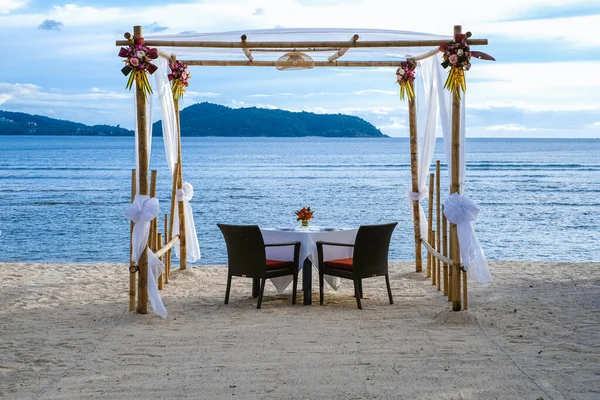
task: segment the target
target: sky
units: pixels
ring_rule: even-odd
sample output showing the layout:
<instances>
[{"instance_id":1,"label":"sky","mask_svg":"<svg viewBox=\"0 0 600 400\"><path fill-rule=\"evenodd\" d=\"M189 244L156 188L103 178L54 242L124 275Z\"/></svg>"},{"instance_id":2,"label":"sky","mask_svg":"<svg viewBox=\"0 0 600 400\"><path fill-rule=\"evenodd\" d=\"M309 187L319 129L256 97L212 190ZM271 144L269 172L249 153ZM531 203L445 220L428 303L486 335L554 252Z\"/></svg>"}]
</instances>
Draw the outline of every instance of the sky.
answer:
<instances>
[{"instance_id":1,"label":"sky","mask_svg":"<svg viewBox=\"0 0 600 400\"><path fill-rule=\"evenodd\" d=\"M0 47L5 55L0 60L0 110L30 113L85 123L118 125L131 129L135 125L132 92L125 89L126 79L119 70L124 66L114 43L135 25L143 26L145 36L186 32L219 32L279 28L342 28L399 30L451 35L454 25L461 25L476 38L488 38L489 45L476 48L495 57L497 62L473 60L471 70L467 72L467 137L527 137L600 138L600 0L510 0L483 2L479 0L394 2L387 0L242 0L118 1L114 0L59 2L51 0L0 0ZM394 68L317 68L308 71L282 72L273 68L213 67L192 67L192 78L181 107L205 101L232 107L259 107L323 113L344 113L358 116L372 123L385 134L396 137L408 137L407 103L400 101Z\"/></svg>"}]
</instances>

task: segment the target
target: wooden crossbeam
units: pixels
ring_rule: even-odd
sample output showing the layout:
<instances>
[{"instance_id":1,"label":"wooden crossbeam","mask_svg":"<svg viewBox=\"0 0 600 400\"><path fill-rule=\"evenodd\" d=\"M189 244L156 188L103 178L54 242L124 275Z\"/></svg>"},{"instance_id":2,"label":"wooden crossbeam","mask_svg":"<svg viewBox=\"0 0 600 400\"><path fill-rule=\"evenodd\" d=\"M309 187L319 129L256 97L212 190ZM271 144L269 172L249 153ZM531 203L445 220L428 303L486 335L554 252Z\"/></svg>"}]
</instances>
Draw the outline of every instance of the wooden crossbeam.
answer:
<instances>
[{"instance_id":1,"label":"wooden crossbeam","mask_svg":"<svg viewBox=\"0 0 600 400\"><path fill-rule=\"evenodd\" d=\"M329 61L332 62L340 58L341 57L348 51L349 47L343 47L345 48L341 48L335 53L328 58ZM359 39L359 35L355 34L350 40L350 43L354 43Z\"/></svg>"},{"instance_id":2,"label":"wooden crossbeam","mask_svg":"<svg viewBox=\"0 0 600 400\"><path fill-rule=\"evenodd\" d=\"M445 40L409 40L375 41L358 41L350 43L346 41L309 41L287 42L274 41L272 42L236 42L211 41L187 41L165 40L155 40L149 39L144 42L146 46L155 47L181 47L190 48L194 47L203 48L321 48L325 47L342 48L346 47L357 48L376 48L399 47L425 47L438 46ZM470 46L477 45L488 45L488 39L468 39L467 42ZM126 40L117 40L115 46L126 46L131 43Z\"/></svg>"}]
</instances>

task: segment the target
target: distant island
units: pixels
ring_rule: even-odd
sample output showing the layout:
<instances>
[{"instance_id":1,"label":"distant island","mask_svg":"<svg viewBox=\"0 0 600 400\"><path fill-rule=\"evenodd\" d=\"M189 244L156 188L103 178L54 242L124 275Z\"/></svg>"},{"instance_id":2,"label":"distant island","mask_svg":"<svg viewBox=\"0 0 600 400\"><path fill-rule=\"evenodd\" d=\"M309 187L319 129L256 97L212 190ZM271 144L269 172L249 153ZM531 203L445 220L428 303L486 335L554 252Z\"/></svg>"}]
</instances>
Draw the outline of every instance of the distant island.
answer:
<instances>
[{"instance_id":1,"label":"distant island","mask_svg":"<svg viewBox=\"0 0 600 400\"><path fill-rule=\"evenodd\" d=\"M307 112L295 112L256 108L233 108L204 102L187 107L180 112L182 137L194 136L251 137L304 137L309 136L332 137L387 137L372 124L358 117L340 114L318 114ZM34 135L89 136L132 136L135 132L118 126L100 125L90 126L75 122L24 113L0 111L0 135ZM153 136L162 136L162 125L160 121L153 123Z\"/></svg>"}]
</instances>

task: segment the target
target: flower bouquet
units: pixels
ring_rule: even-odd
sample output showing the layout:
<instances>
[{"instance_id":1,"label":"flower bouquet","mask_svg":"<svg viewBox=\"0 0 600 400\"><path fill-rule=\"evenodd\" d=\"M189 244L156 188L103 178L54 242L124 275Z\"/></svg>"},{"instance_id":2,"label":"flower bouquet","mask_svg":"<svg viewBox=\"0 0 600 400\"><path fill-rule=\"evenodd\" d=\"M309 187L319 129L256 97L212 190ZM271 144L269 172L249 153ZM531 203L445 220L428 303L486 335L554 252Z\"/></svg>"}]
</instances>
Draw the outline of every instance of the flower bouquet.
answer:
<instances>
[{"instance_id":1,"label":"flower bouquet","mask_svg":"<svg viewBox=\"0 0 600 400\"><path fill-rule=\"evenodd\" d=\"M153 74L158 68L157 66L151 63L151 60L158 58L158 50L155 48L150 48L144 44L144 38L139 38L126 48L122 47L119 52L119 57L125 57L125 66L121 71L125 76L130 75L126 87L127 89L131 89L135 78L137 85L141 87L145 95L152 92L146 73Z\"/></svg>"},{"instance_id":2,"label":"flower bouquet","mask_svg":"<svg viewBox=\"0 0 600 400\"><path fill-rule=\"evenodd\" d=\"M415 78L415 71L416 65L409 61L405 61L400 63L400 65L396 72L397 82L400 86L400 99L404 100L406 92L409 101L413 101L415 96L412 84Z\"/></svg>"},{"instance_id":3,"label":"flower bouquet","mask_svg":"<svg viewBox=\"0 0 600 400\"><path fill-rule=\"evenodd\" d=\"M308 220L312 219L313 217L313 212L310 207L303 207L303 208L294 212L296 216L296 221L302 221L302 226L308 226Z\"/></svg>"},{"instance_id":4,"label":"flower bouquet","mask_svg":"<svg viewBox=\"0 0 600 400\"><path fill-rule=\"evenodd\" d=\"M466 93L466 82L464 72L469 70L471 66L470 59L474 57L485 60L496 61L493 57L485 53L477 51L471 51L467 39L472 36L470 31L465 34L456 34L453 42L441 43L439 50L443 53L443 61L441 65L445 68L450 67L447 79L445 83L444 88L456 93L460 99L460 90Z\"/></svg>"},{"instance_id":5,"label":"flower bouquet","mask_svg":"<svg viewBox=\"0 0 600 400\"><path fill-rule=\"evenodd\" d=\"M188 80L192 77L186 64L180 61L175 61L174 63L170 63L169 66L172 72L168 76L169 81L173 81L172 88L174 99L180 99L185 91L185 89L188 85Z\"/></svg>"}]
</instances>

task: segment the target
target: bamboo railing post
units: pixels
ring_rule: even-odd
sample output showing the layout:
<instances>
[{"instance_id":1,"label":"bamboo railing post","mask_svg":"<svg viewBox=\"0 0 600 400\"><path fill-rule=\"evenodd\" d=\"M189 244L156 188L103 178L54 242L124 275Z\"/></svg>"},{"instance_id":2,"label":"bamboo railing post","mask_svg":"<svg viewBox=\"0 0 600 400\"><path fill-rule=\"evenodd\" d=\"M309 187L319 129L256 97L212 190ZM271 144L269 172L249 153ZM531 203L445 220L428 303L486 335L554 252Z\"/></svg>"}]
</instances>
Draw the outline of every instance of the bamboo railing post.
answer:
<instances>
[{"instance_id":1,"label":"bamboo railing post","mask_svg":"<svg viewBox=\"0 0 600 400\"><path fill-rule=\"evenodd\" d=\"M135 262L132 258L133 250L132 235L134 226L134 222L130 220L130 264L129 287L129 311L131 312L135 311L136 291L137 277L136 272L132 272L131 267L135 267ZM136 184L136 169L132 169L131 194L131 200L133 204L133 202L137 191Z\"/></svg>"},{"instance_id":2,"label":"bamboo railing post","mask_svg":"<svg viewBox=\"0 0 600 400\"><path fill-rule=\"evenodd\" d=\"M178 201L179 232L180 252L180 269L185 270L186 268L186 239L185 224L184 205L183 201ZM174 104L177 127L177 136L178 140L177 145L177 161L178 167L175 173L178 177L177 184L177 189L182 189L183 185L182 164L181 132L180 124L180 120L178 99L174 97Z\"/></svg>"},{"instance_id":3,"label":"bamboo railing post","mask_svg":"<svg viewBox=\"0 0 600 400\"><path fill-rule=\"evenodd\" d=\"M442 235L441 226L441 209L440 196L441 198L440 189L441 180L440 173L440 160L437 160L436 163L436 203L436 244L436 248L439 253L442 253L441 246L441 239ZM441 289L441 277L440 273L441 267L441 261L438 259L436 259L436 264L437 288L439 292Z\"/></svg>"},{"instance_id":4,"label":"bamboo railing post","mask_svg":"<svg viewBox=\"0 0 600 400\"><path fill-rule=\"evenodd\" d=\"M409 98L408 102L409 120L410 146L411 158L410 156L411 168L412 191L415 193L419 193L418 174L418 154L417 131L417 124L416 105L415 100ZM419 201L417 200L412 202L413 214L414 235L415 247L415 260L416 272L422 272L422 266L421 227L419 205Z\"/></svg>"},{"instance_id":5,"label":"bamboo railing post","mask_svg":"<svg viewBox=\"0 0 600 400\"><path fill-rule=\"evenodd\" d=\"M462 271L463 283L463 308L465 311L468 310L468 301L467 282L467 273L466 271Z\"/></svg>"},{"instance_id":6,"label":"bamboo railing post","mask_svg":"<svg viewBox=\"0 0 600 400\"><path fill-rule=\"evenodd\" d=\"M171 250L169 250L165 256L165 262L164 283L167 284L169 283L170 266L171 258ZM171 239L168 232L169 228L169 223L168 214L164 214L164 232L165 242L169 242Z\"/></svg>"},{"instance_id":7,"label":"bamboo railing post","mask_svg":"<svg viewBox=\"0 0 600 400\"><path fill-rule=\"evenodd\" d=\"M173 172L172 181L172 192L170 212L169 231L169 238L173 237L174 224L175 218L174 219L175 213L176 197L176 193L179 175L178 171L179 171L178 163L175 163Z\"/></svg>"},{"instance_id":8,"label":"bamboo railing post","mask_svg":"<svg viewBox=\"0 0 600 400\"><path fill-rule=\"evenodd\" d=\"M452 162L451 185L450 194L456 193L460 193L460 171L461 167L460 152L460 129L461 123L460 119L461 111L461 102L458 90L453 90L452 95ZM460 248L458 240L457 229L456 224L450 223L450 235L451 257L453 263L452 268L452 311L461 311L460 277L461 275L460 254ZM462 33L462 27L458 25L454 27L454 36Z\"/></svg>"},{"instance_id":9,"label":"bamboo railing post","mask_svg":"<svg viewBox=\"0 0 600 400\"><path fill-rule=\"evenodd\" d=\"M138 136L139 195L148 195L148 168L149 164L147 134L146 105L146 97L142 86L136 83L136 112ZM143 314L147 314L148 293L147 295L148 277L148 262L147 245L140 257L138 264L138 269L139 273L138 280L138 295L137 312ZM141 26L134 26L134 40L143 37Z\"/></svg>"},{"instance_id":10,"label":"bamboo railing post","mask_svg":"<svg viewBox=\"0 0 600 400\"><path fill-rule=\"evenodd\" d=\"M151 221L150 225L149 238L149 246L152 251L156 252L157 248L157 217ZM151 172L150 195L150 197L156 197L157 177L157 170L152 170Z\"/></svg>"},{"instance_id":11,"label":"bamboo railing post","mask_svg":"<svg viewBox=\"0 0 600 400\"><path fill-rule=\"evenodd\" d=\"M157 280L158 284L158 290L163 290L164 288L164 282L163 275L164 277L164 272L159 275ZM162 233L158 233L158 237L157 250L163 247L163 237ZM163 262L164 258L162 255L160 258L159 256L159 260Z\"/></svg>"},{"instance_id":12,"label":"bamboo railing post","mask_svg":"<svg viewBox=\"0 0 600 400\"><path fill-rule=\"evenodd\" d=\"M431 242L431 233L433 230L433 207L434 199L433 195L434 187L433 185L434 181L434 174L430 172L429 179L429 188L428 211L428 237L427 239L432 247L435 247L435 243ZM433 267L432 265L435 261L435 257L432 256L428 258L427 273L427 277L432 277L432 271Z\"/></svg>"},{"instance_id":13,"label":"bamboo railing post","mask_svg":"<svg viewBox=\"0 0 600 400\"><path fill-rule=\"evenodd\" d=\"M432 285L435 286L437 282L436 265L437 258L432 254L431 256L432 266ZM432 230L431 233L430 241L433 248L435 248L436 232L435 230Z\"/></svg>"},{"instance_id":14,"label":"bamboo railing post","mask_svg":"<svg viewBox=\"0 0 600 400\"><path fill-rule=\"evenodd\" d=\"M448 234L447 221L446 216L442 214L442 254L448 258ZM449 296L449 271L448 264L444 262L443 265L443 292L444 296Z\"/></svg>"}]
</instances>

